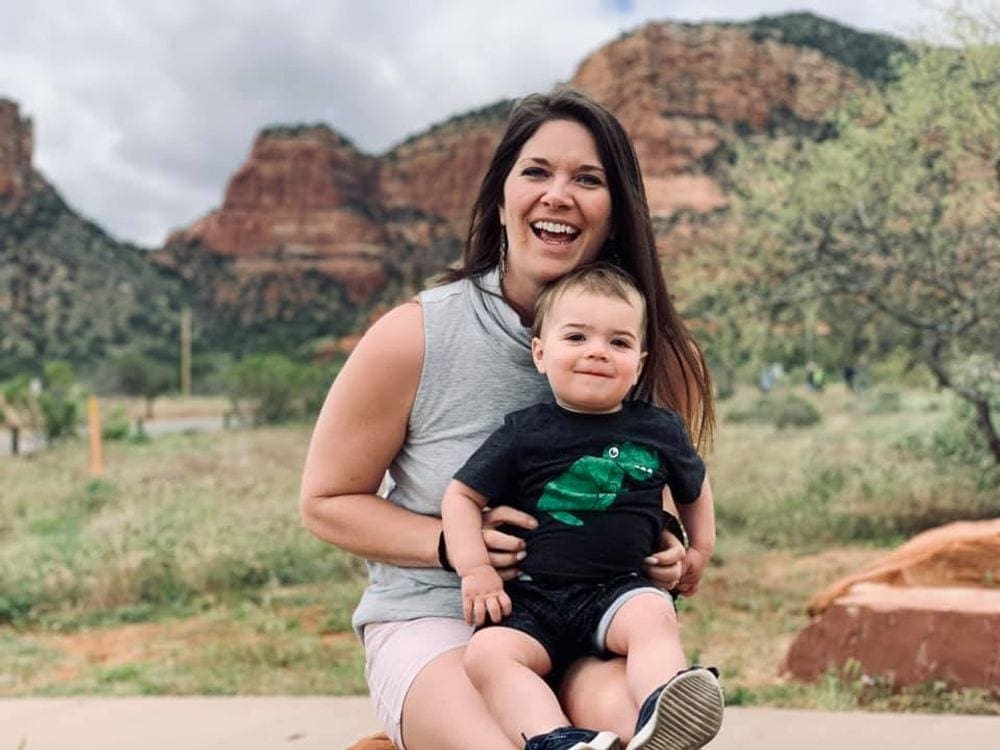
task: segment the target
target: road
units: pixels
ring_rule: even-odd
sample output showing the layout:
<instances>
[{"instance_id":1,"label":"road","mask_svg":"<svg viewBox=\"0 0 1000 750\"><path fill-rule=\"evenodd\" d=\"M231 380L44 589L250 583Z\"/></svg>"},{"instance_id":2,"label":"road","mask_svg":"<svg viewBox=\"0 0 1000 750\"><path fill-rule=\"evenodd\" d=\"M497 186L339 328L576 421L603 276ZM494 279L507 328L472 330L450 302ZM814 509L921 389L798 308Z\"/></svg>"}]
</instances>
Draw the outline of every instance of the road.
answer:
<instances>
[{"instance_id":1,"label":"road","mask_svg":"<svg viewBox=\"0 0 1000 750\"><path fill-rule=\"evenodd\" d=\"M223 429L223 416L200 416L196 417L161 419L156 419L145 422L144 429L150 436L154 437L173 433L215 431ZM25 454L35 452L44 448L45 444L41 435L29 434L22 432L20 438L20 453ZM0 429L0 456L8 456L11 452L11 436L8 430ZM80 429L79 434L84 438L87 434L87 429Z\"/></svg>"}]
</instances>

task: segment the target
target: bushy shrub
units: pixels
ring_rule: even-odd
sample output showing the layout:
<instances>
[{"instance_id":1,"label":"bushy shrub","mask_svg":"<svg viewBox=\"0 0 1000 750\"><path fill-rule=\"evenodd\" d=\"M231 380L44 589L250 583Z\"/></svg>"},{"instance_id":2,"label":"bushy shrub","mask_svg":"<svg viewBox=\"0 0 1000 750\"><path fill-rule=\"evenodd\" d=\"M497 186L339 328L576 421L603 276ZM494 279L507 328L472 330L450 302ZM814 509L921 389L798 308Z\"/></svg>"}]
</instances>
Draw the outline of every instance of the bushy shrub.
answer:
<instances>
[{"instance_id":1,"label":"bushy shrub","mask_svg":"<svg viewBox=\"0 0 1000 750\"><path fill-rule=\"evenodd\" d=\"M129 436L130 430L130 420L124 407L120 406L114 406L108 412L101 422L101 434L103 439L111 441L117 441L124 440Z\"/></svg>"},{"instance_id":2,"label":"bushy shrub","mask_svg":"<svg viewBox=\"0 0 1000 750\"><path fill-rule=\"evenodd\" d=\"M315 365L298 363L280 354L250 355L229 368L226 380L235 413L241 414L248 408L254 423L262 424L278 423L313 414L318 410L332 377L326 370Z\"/></svg>"},{"instance_id":3,"label":"bushy shrub","mask_svg":"<svg viewBox=\"0 0 1000 750\"><path fill-rule=\"evenodd\" d=\"M818 410L808 401L793 394L786 394L781 396L768 396L757 399L749 408L733 410L726 415L727 421L739 423L770 424L780 429L787 427L808 427L819 423L822 418Z\"/></svg>"}]
</instances>

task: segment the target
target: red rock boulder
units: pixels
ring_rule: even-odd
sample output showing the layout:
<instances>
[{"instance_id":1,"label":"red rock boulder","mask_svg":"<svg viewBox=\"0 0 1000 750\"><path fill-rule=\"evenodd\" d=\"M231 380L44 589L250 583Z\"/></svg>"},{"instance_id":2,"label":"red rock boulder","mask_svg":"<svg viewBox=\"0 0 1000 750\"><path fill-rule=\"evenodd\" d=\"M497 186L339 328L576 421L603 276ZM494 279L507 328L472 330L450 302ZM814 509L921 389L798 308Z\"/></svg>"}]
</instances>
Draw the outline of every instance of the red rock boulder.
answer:
<instances>
[{"instance_id":1,"label":"red rock boulder","mask_svg":"<svg viewBox=\"0 0 1000 750\"><path fill-rule=\"evenodd\" d=\"M792 643L781 669L796 678L811 681L853 659L866 674L887 676L896 688L936 680L954 687L980 688L1000 692L1000 519L987 521L955 523L923 533L859 574L840 580L810 599L808 607L813 619Z\"/></svg>"}]
</instances>

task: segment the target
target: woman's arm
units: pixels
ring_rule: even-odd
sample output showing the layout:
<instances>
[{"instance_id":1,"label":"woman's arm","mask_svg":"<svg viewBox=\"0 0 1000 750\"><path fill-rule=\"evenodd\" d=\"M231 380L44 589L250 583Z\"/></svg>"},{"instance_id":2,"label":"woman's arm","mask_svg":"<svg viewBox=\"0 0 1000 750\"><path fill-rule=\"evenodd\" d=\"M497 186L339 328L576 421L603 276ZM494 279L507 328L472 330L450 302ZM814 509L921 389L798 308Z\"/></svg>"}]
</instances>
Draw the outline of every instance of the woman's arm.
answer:
<instances>
[{"instance_id":1,"label":"woman's arm","mask_svg":"<svg viewBox=\"0 0 1000 750\"><path fill-rule=\"evenodd\" d=\"M331 387L319 415L308 450L300 492L300 509L303 525L317 537L368 559L415 567L438 567L437 544L441 527L439 519L403 509L375 495L387 468L403 443L422 368L424 339L422 313L419 303L411 302L397 307L378 320L362 338Z\"/></svg>"},{"instance_id":2,"label":"woman's arm","mask_svg":"<svg viewBox=\"0 0 1000 750\"><path fill-rule=\"evenodd\" d=\"M318 418L309 446L300 490L300 513L304 527L319 538L364 558L409 567L439 567L438 546L442 525L438 518L409 511L375 495L387 468L402 446L423 366L424 341L422 311L417 302L400 305L378 320L365 334L333 383ZM483 538L489 551L490 562L506 580L517 574L516 564L523 555L524 540L495 529L505 523L531 529L537 524L529 514L502 505L483 514Z\"/></svg>"}]
</instances>

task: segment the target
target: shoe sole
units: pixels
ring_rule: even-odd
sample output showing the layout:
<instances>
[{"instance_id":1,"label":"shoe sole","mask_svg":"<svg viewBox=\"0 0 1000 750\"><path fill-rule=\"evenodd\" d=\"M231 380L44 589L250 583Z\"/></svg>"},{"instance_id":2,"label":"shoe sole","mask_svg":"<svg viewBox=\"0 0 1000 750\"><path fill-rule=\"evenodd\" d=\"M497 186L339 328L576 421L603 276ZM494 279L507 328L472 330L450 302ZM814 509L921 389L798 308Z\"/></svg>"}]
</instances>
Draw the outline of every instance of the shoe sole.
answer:
<instances>
[{"instance_id":1,"label":"shoe sole","mask_svg":"<svg viewBox=\"0 0 1000 750\"><path fill-rule=\"evenodd\" d=\"M664 688L657 701L653 719L627 745L626 750L695 750L704 746L716 736L721 728L724 705L722 689L715 677L709 671L700 669L685 672L678 676Z\"/></svg>"},{"instance_id":2,"label":"shoe sole","mask_svg":"<svg viewBox=\"0 0 1000 750\"><path fill-rule=\"evenodd\" d=\"M570 750L621 750L621 746L617 735L611 732L599 732L595 737L587 742L576 743Z\"/></svg>"}]
</instances>

